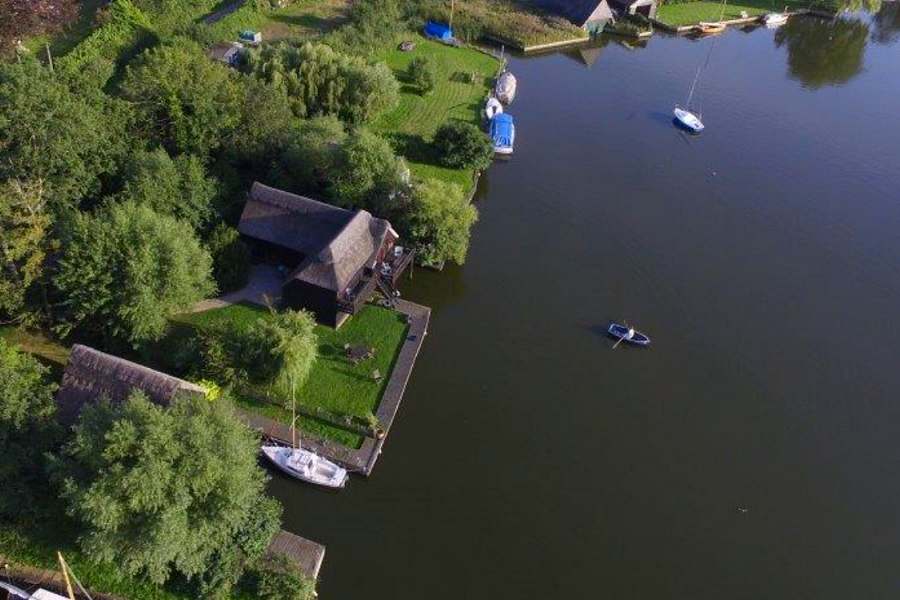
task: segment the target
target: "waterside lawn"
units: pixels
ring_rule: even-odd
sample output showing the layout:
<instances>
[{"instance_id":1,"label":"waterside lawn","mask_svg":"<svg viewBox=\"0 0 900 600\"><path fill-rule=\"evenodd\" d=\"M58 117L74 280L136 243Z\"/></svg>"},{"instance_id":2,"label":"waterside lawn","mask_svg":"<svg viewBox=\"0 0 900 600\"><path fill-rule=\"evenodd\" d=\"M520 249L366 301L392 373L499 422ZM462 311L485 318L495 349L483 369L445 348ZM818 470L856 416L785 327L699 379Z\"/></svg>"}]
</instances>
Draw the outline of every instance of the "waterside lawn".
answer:
<instances>
[{"instance_id":1,"label":"waterside lawn","mask_svg":"<svg viewBox=\"0 0 900 600\"><path fill-rule=\"evenodd\" d=\"M337 415L345 415L364 419L377 409L401 346L405 339L408 328L404 315L382 307L367 305L337 330L317 325L316 332L319 337L319 356L307 381L298 391L297 398L298 405L313 410L320 408ZM237 304L225 308L179 316L176 321L199 329L225 327L232 329L245 328L261 318L267 318L270 313L262 307L248 304ZM262 415L286 424L290 424L291 414L277 399L267 400L264 389L257 392L240 394L236 399L237 406L249 412ZM360 435L308 418L298 419L299 427L312 433L352 447L359 447L363 440ZM369 346L375 349L375 357L354 365L345 357L344 344ZM372 375L376 369L383 377L376 382Z\"/></svg>"},{"instance_id":2,"label":"waterside lawn","mask_svg":"<svg viewBox=\"0 0 900 600\"><path fill-rule=\"evenodd\" d=\"M696 24L700 22L714 22L741 18L741 13L745 12L750 16L762 15L771 12L779 12L785 9L793 10L811 8L817 8L821 10L833 10L833 5L830 1L814 3L806 2L799 0L740 0L735 3L729 2L724 7L723 13L723 3L705 0L674 3L665 3L658 9L657 20L676 27Z\"/></svg>"},{"instance_id":3,"label":"waterside lawn","mask_svg":"<svg viewBox=\"0 0 900 600\"><path fill-rule=\"evenodd\" d=\"M452 169L439 166L430 144L437 129L449 120L460 120L480 126L483 104L500 64L498 59L474 49L452 47L429 40L419 35L410 33L376 55L377 59L383 61L390 67L401 84L401 94L399 106L380 117L372 127L392 141L397 151L407 159L414 176L432 178L458 184L469 193L474 186L473 171L465 169ZM423 95L407 81L405 73L410 63L417 57L426 57L434 63L437 73L436 84L432 91ZM397 48L402 39L412 40L416 45L412 52L403 52Z\"/></svg>"}]
</instances>

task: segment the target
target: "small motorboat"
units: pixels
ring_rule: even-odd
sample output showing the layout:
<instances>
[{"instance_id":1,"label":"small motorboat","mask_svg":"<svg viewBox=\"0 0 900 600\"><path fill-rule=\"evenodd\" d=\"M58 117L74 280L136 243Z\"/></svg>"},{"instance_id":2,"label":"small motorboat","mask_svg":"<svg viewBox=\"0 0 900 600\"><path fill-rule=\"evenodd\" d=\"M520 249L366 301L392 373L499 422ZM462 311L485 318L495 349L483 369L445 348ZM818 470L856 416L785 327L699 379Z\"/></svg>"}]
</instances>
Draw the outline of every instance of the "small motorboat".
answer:
<instances>
[{"instance_id":1,"label":"small motorboat","mask_svg":"<svg viewBox=\"0 0 900 600\"><path fill-rule=\"evenodd\" d=\"M307 482L332 488L344 488L348 477L347 470L341 467L309 450L280 446L262 446L262 452L275 466L288 475Z\"/></svg>"},{"instance_id":2,"label":"small motorboat","mask_svg":"<svg viewBox=\"0 0 900 600\"><path fill-rule=\"evenodd\" d=\"M515 97L517 89L517 81L514 75L508 71L504 71L499 77L495 85L495 96L504 104L508 105L512 103Z\"/></svg>"},{"instance_id":3,"label":"small motorboat","mask_svg":"<svg viewBox=\"0 0 900 600\"><path fill-rule=\"evenodd\" d=\"M509 155L513 153L515 138L515 126L513 116L507 113L498 113L490 122L490 129L489 134L493 143L495 153L503 155Z\"/></svg>"},{"instance_id":4,"label":"small motorboat","mask_svg":"<svg viewBox=\"0 0 900 600\"><path fill-rule=\"evenodd\" d=\"M702 35L711 35L721 33L726 30L726 25L718 22L714 23L706 22L700 22L693 29L695 33Z\"/></svg>"},{"instance_id":5,"label":"small motorboat","mask_svg":"<svg viewBox=\"0 0 900 600\"><path fill-rule=\"evenodd\" d=\"M697 134L701 133L705 129L704 125L699 117L693 113L685 109L676 106L673 112L674 114L674 122L679 126L687 130L692 133Z\"/></svg>"},{"instance_id":6,"label":"small motorboat","mask_svg":"<svg viewBox=\"0 0 900 600\"><path fill-rule=\"evenodd\" d=\"M650 338L644 334L628 326L615 323L611 323L608 330L610 335L618 340L617 344L621 342L625 342L640 346L650 346Z\"/></svg>"},{"instance_id":7,"label":"small motorboat","mask_svg":"<svg viewBox=\"0 0 900 600\"><path fill-rule=\"evenodd\" d=\"M776 27L782 25L786 23L788 19L788 15L783 13L769 13L764 15L761 19L763 23L768 27Z\"/></svg>"},{"instance_id":8,"label":"small motorboat","mask_svg":"<svg viewBox=\"0 0 900 600\"><path fill-rule=\"evenodd\" d=\"M496 97L490 96L485 105L484 112L485 118L489 121L493 119L497 114L503 113L503 105Z\"/></svg>"}]
</instances>

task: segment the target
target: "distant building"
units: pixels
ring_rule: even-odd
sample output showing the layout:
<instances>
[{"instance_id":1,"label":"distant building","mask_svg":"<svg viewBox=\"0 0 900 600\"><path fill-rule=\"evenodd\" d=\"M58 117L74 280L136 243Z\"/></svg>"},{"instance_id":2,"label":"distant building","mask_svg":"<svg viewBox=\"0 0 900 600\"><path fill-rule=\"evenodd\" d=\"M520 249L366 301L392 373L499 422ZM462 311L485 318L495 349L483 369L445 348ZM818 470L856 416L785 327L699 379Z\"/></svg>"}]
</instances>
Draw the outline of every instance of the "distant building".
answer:
<instances>
[{"instance_id":1,"label":"distant building","mask_svg":"<svg viewBox=\"0 0 900 600\"><path fill-rule=\"evenodd\" d=\"M123 403L135 389L143 391L152 402L166 406L180 393L204 395L204 390L196 385L149 368L99 351L83 345L77 344L72 347L64 373L61 385L56 396L59 418L64 423L74 422L84 406L106 398L114 403Z\"/></svg>"},{"instance_id":2,"label":"distant building","mask_svg":"<svg viewBox=\"0 0 900 600\"><path fill-rule=\"evenodd\" d=\"M225 63L230 66L235 66L237 65L244 50L244 46L237 42L225 42L214 45L210 48L207 55L214 60Z\"/></svg>"},{"instance_id":3,"label":"distant building","mask_svg":"<svg viewBox=\"0 0 900 600\"><path fill-rule=\"evenodd\" d=\"M351 211L266 186L257 182L251 188L238 227L241 234L253 241L256 260L277 264L285 269L286 275L282 288L282 300L288 307L312 310L319 322L336 328L350 315L354 314L379 290L388 298L395 296L394 285L413 258L412 252L397 245L399 236L387 220L374 217L365 210Z\"/></svg>"},{"instance_id":4,"label":"distant building","mask_svg":"<svg viewBox=\"0 0 900 600\"><path fill-rule=\"evenodd\" d=\"M606 24L614 19L613 12L607 0L536 0L536 5L546 12L560 16L591 33L599 33Z\"/></svg>"},{"instance_id":5,"label":"distant building","mask_svg":"<svg viewBox=\"0 0 900 600\"><path fill-rule=\"evenodd\" d=\"M611 7L620 13L634 16L639 14L652 19L656 18L659 3L658 0L609 0Z\"/></svg>"}]
</instances>

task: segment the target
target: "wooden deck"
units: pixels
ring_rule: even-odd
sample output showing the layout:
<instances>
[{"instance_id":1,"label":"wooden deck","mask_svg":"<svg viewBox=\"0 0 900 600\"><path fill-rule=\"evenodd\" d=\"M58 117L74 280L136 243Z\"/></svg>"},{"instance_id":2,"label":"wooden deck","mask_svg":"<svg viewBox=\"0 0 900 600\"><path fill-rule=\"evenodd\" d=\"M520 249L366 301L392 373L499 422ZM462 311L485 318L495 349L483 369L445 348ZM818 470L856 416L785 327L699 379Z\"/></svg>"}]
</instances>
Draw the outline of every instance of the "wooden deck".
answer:
<instances>
[{"instance_id":1,"label":"wooden deck","mask_svg":"<svg viewBox=\"0 0 900 600\"><path fill-rule=\"evenodd\" d=\"M313 451L355 473L370 475L379 456L398 411L416 360L426 335L431 312L430 308L403 300L397 300L395 310L406 315L410 326L375 414L382 426L384 435L378 439L366 437L360 448L354 449L330 440L326 440L304 433L301 442L303 448ZM235 409L239 416L251 427L259 431L265 437L280 444L290 444L291 438L289 426L269 418Z\"/></svg>"},{"instance_id":2,"label":"wooden deck","mask_svg":"<svg viewBox=\"0 0 900 600\"><path fill-rule=\"evenodd\" d=\"M285 557L297 570L313 580L317 580L325 555L325 546L316 543L286 531L281 530L273 539L266 550L266 555L270 557L277 556Z\"/></svg>"}]
</instances>

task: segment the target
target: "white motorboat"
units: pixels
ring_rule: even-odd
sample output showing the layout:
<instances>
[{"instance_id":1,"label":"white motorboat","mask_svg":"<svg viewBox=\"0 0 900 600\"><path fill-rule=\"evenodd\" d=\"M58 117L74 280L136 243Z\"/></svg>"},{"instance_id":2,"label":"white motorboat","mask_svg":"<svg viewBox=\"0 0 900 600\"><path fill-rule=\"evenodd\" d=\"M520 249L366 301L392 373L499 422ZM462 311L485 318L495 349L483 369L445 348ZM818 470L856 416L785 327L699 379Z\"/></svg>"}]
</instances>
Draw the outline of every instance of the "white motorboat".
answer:
<instances>
[{"instance_id":1,"label":"white motorboat","mask_svg":"<svg viewBox=\"0 0 900 600\"><path fill-rule=\"evenodd\" d=\"M282 446L262 446L262 452L275 466L288 475L307 482L333 488L344 488L348 475L345 469L311 451L300 448L294 448Z\"/></svg>"},{"instance_id":2,"label":"white motorboat","mask_svg":"<svg viewBox=\"0 0 900 600\"><path fill-rule=\"evenodd\" d=\"M515 97L517 89L517 81L514 75L508 71L504 71L497 80L495 87L495 96L503 103L507 105L511 104Z\"/></svg>"},{"instance_id":3,"label":"white motorboat","mask_svg":"<svg viewBox=\"0 0 900 600\"><path fill-rule=\"evenodd\" d=\"M786 23L788 19L788 15L781 13L768 13L762 17L762 22L768 27L777 27Z\"/></svg>"},{"instance_id":4,"label":"white motorboat","mask_svg":"<svg viewBox=\"0 0 900 600\"><path fill-rule=\"evenodd\" d=\"M699 117L690 111L676 106L674 110L674 119L677 124L690 132L698 134L704 130L704 125Z\"/></svg>"},{"instance_id":5,"label":"white motorboat","mask_svg":"<svg viewBox=\"0 0 900 600\"><path fill-rule=\"evenodd\" d=\"M498 114L503 113L503 106L501 102L495 97L491 96L487 101L485 105L484 112L485 118L489 121L494 118Z\"/></svg>"}]
</instances>

